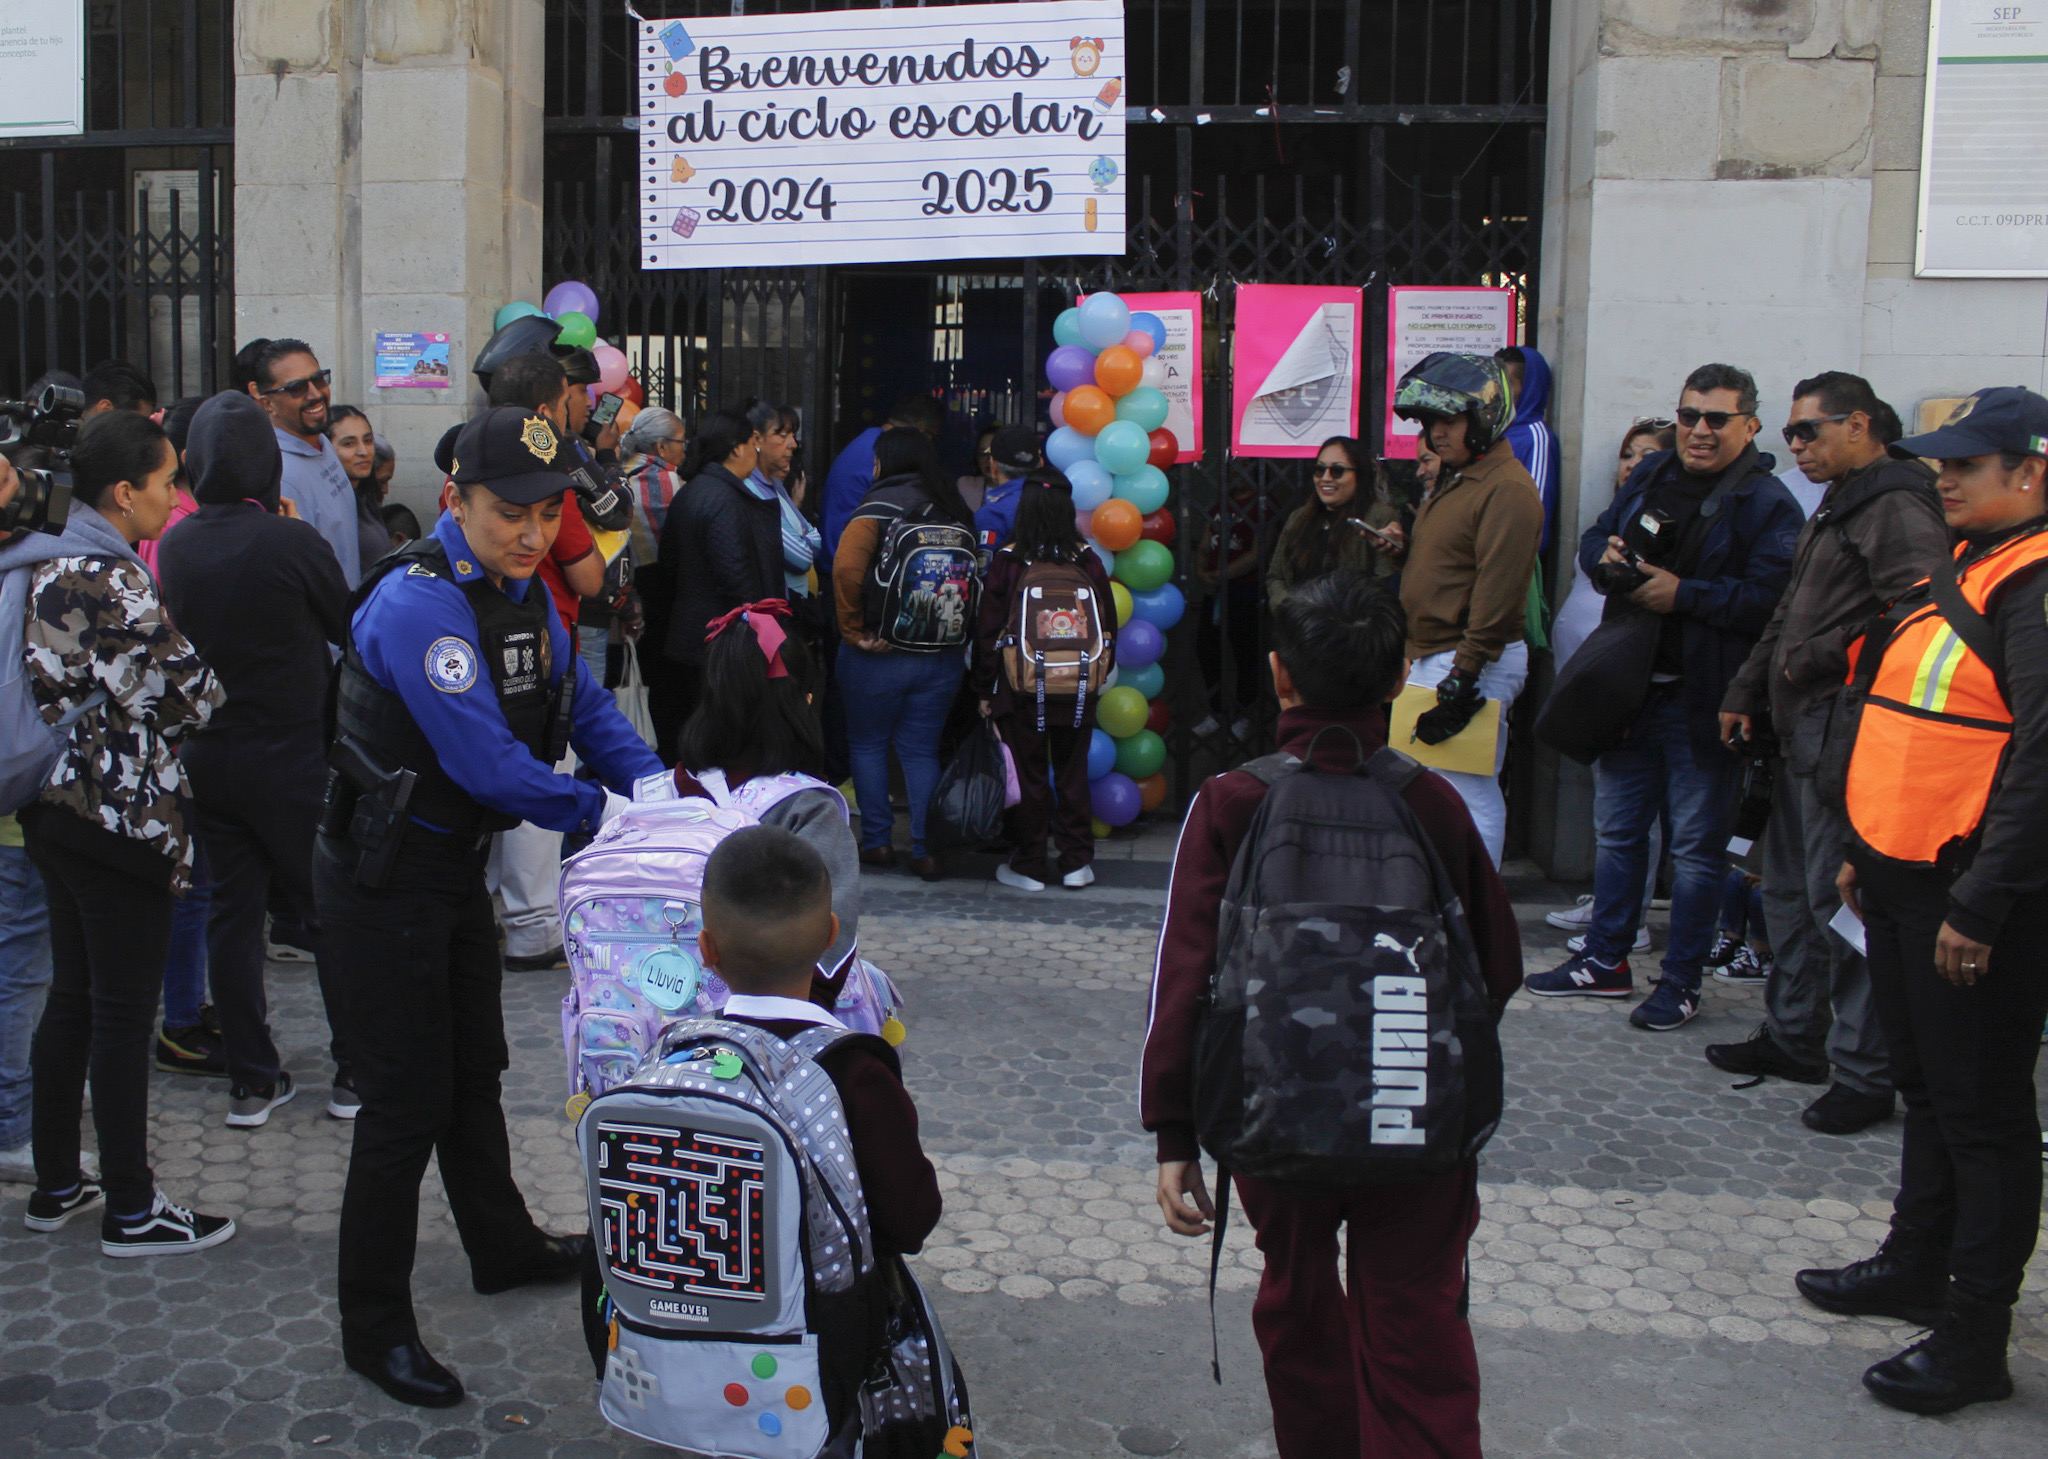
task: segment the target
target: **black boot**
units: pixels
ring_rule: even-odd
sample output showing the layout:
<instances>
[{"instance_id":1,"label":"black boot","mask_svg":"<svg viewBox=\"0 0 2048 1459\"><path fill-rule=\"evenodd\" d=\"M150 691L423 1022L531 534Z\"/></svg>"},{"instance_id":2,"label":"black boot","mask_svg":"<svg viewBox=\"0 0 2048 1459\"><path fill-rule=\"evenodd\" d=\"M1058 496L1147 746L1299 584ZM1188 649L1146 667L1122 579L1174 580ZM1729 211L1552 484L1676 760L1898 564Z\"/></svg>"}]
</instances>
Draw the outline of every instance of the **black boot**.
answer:
<instances>
[{"instance_id":1,"label":"black boot","mask_svg":"<svg viewBox=\"0 0 2048 1459\"><path fill-rule=\"evenodd\" d=\"M1876 1398L1892 1407L1923 1415L1947 1414L1972 1403L2010 1398L2015 1390L2006 1361L2012 1309L2007 1305L1975 1301L1952 1292L1946 1313L1925 1338L1898 1355L1867 1369L1862 1382Z\"/></svg>"},{"instance_id":2,"label":"black boot","mask_svg":"<svg viewBox=\"0 0 2048 1459\"><path fill-rule=\"evenodd\" d=\"M1933 1326L1944 1314L1949 1284L1946 1250L1930 1235L1912 1228L1895 1227L1874 1256L1839 1269L1809 1269L1798 1272L1794 1281L1804 1298L1825 1310L1849 1316L1877 1315L1894 1317L1920 1325Z\"/></svg>"}]
</instances>

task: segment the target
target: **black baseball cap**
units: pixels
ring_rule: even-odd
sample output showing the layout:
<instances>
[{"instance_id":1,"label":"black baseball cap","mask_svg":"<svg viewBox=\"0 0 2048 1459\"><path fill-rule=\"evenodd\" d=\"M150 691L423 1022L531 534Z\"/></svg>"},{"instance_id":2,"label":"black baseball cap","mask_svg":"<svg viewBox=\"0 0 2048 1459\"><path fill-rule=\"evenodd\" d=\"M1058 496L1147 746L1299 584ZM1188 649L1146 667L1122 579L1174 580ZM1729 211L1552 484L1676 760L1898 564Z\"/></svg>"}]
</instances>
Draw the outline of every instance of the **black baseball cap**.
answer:
<instances>
[{"instance_id":1,"label":"black baseball cap","mask_svg":"<svg viewBox=\"0 0 2048 1459\"><path fill-rule=\"evenodd\" d=\"M1959 404L1937 430L1898 441L1895 449L1918 457L1942 459L1960 459L2003 452L2011 452L2048 457L2048 399L2023 387L1996 387L1976 392Z\"/></svg>"},{"instance_id":2,"label":"black baseball cap","mask_svg":"<svg viewBox=\"0 0 2048 1459\"><path fill-rule=\"evenodd\" d=\"M1040 440L1034 428L1028 426L1011 424L999 427L990 445L990 453L995 463L1016 472L1026 472L1038 465L1040 458Z\"/></svg>"},{"instance_id":3,"label":"black baseball cap","mask_svg":"<svg viewBox=\"0 0 2048 1459\"><path fill-rule=\"evenodd\" d=\"M433 457L437 467L444 477L453 475L455 456L455 446L464 427L458 424L449 428L438 441L434 450Z\"/></svg>"},{"instance_id":4,"label":"black baseball cap","mask_svg":"<svg viewBox=\"0 0 2048 1459\"><path fill-rule=\"evenodd\" d=\"M515 406L492 407L463 426L454 444L450 475L458 485L484 484L497 497L517 505L533 505L570 488L569 470L577 463L573 451L542 414Z\"/></svg>"}]
</instances>

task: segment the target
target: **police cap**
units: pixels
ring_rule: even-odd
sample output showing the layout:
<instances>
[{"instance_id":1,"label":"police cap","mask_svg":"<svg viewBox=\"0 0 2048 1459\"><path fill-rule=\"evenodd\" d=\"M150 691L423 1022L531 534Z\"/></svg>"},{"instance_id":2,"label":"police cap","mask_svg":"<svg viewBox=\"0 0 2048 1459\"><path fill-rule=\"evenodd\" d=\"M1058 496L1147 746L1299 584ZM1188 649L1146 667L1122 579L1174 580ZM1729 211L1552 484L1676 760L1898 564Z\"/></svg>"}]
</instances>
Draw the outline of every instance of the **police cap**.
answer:
<instances>
[{"instance_id":1,"label":"police cap","mask_svg":"<svg viewBox=\"0 0 2048 1459\"><path fill-rule=\"evenodd\" d=\"M1030 426L1007 424L998 429L991 443L990 452L995 462L1014 473L1027 472L1038 465L1040 457L1040 442L1036 430Z\"/></svg>"},{"instance_id":2,"label":"police cap","mask_svg":"<svg viewBox=\"0 0 2048 1459\"><path fill-rule=\"evenodd\" d=\"M577 464L572 447L557 435L549 421L538 412L515 406L492 407L463 426L454 446L451 478L459 485L483 484L497 497L517 505L531 505L562 493L572 485L568 472Z\"/></svg>"},{"instance_id":3,"label":"police cap","mask_svg":"<svg viewBox=\"0 0 2048 1459\"><path fill-rule=\"evenodd\" d=\"M2048 399L2022 387L1998 387L1978 391L1960 403L1937 430L1898 441L1896 449L1923 458L1960 459L2005 452L2048 457Z\"/></svg>"}]
</instances>

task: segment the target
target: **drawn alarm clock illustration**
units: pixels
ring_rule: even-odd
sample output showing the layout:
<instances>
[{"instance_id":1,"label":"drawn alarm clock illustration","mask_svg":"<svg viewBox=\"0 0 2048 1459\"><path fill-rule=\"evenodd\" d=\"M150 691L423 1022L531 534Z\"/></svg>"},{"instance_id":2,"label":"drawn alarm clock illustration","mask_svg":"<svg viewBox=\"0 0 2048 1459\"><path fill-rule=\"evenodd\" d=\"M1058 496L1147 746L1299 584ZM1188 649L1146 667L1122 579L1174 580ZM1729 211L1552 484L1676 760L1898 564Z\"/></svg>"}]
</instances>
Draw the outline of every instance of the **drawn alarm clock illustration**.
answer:
<instances>
[{"instance_id":1,"label":"drawn alarm clock illustration","mask_svg":"<svg viewBox=\"0 0 2048 1459\"><path fill-rule=\"evenodd\" d=\"M1070 40L1071 62L1076 75L1085 78L1093 75L1100 66L1104 43L1099 39L1076 37Z\"/></svg>"}]
</instances>

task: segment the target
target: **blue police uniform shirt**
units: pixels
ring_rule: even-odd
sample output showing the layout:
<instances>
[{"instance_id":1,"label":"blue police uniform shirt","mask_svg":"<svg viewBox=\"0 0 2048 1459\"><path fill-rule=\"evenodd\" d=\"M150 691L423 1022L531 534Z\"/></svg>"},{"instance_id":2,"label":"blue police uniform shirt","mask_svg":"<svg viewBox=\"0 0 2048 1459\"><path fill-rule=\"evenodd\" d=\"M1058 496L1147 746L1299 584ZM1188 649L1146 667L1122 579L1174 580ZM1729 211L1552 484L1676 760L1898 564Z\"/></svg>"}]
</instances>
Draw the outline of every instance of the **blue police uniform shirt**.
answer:
<instances>
[{"instance_id":1,"label":"blue police uniform shirt","mask_svg":"<svg viewBox=\"0 0 2048 1459\"><path fill-rule=\"evenodd\" d=\"M1020 477L988 485L982 505L973 515L982 546L992 550L1008 545L1014 536L1015 524L1024 478Z\"/></svg>"},{"instance_id":2,"label":"blue police uniform shirt","mask_svg":"<svg viewBox=\"0 0 2048 1459\"><path fill-rule=\"evenodd\" d=\"M548 829L565 832L598 825L605 798L599 784L553 772L512 736L478 647L476 618L461 587L437 576L395 571L385 576L355 613L352 626L356 648L373 679L400 695L450 777L480 803ZM557 685L562 672L576 673L573 747L612 790L629 795L635 778L667 770L618 710L614 696L596 684L583 665L558 614L545 615ZM445 511L431 532L445 549L456 580L466 584L483 576L459 524ZM502 592L521 603L536 579L506 580Z\"/></svg>"}]
</instances>

